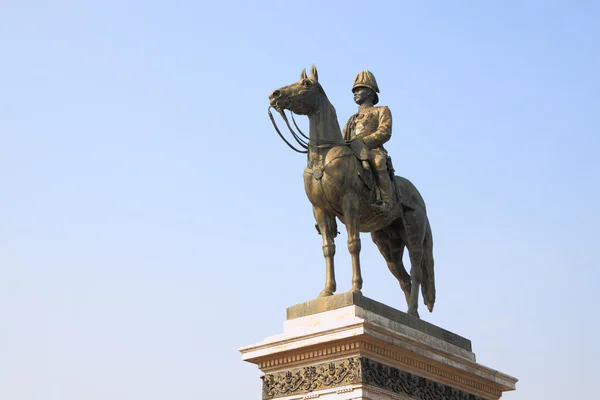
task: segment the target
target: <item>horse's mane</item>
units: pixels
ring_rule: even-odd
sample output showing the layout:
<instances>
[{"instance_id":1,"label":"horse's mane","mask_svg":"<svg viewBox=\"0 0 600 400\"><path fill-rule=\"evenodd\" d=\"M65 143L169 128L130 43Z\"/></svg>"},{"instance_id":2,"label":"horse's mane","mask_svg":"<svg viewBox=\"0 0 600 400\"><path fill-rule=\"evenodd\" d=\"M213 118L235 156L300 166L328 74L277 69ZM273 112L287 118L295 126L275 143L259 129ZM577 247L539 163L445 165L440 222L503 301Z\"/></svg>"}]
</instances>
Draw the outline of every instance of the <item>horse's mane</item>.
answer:
<instances>
[{"instance_id":1,"label":"horse's mane","mask_svg":"<svg viewBox=\"0 0 600 400\"><path fill-rule=\"evenodd\" d=\"M327 94L326 93L321 84L317 81L316 84L318 87L320 92L323 96L329 105L333 113L337 120L337 113L335 108L328 98Z\"/></svg>"}]
</instances>

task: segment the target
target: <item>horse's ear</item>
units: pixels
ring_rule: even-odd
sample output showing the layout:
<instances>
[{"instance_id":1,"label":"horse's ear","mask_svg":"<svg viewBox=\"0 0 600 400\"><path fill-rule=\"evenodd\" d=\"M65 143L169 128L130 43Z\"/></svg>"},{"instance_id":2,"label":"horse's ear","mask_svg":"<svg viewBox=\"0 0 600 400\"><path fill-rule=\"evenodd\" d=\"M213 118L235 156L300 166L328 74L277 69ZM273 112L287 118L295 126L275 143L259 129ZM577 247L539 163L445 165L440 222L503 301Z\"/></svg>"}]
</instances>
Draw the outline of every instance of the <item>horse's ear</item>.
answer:
<instances>
[{"instance_id":1,"label":"horse's ear","mask_svg":"<svg viewBox=\"0 0 600 400\"><path fill-rule=\"evenodd\" d=\"M317 82L318 80L318 73L316 68L314 64L313 63L311 70L311 74L314 78Z\"/></svg>"},{"instance_id":2,"label":"horse's ear","mask_svg":"<svg viewBox=\"0 0 600 400\"><path fill-rule=\"evenodd\" d=\"M307 75L305 67L302 71L300 79L307 79Z\"/></svg>"}]
</instances>

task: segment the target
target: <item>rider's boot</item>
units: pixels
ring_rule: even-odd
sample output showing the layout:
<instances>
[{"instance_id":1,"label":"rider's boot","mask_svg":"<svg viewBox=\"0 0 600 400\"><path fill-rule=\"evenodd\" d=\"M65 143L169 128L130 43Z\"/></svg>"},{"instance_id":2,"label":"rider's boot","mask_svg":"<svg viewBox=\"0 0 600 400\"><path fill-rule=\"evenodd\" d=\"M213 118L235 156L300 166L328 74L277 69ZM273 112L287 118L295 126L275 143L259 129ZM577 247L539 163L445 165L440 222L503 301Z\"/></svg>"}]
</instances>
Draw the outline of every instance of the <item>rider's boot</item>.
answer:
<instances>
[{"instance_id":1,"label":"rider's boot","mask_svg":"<svg viewBox=\"0 0 600 400\"><path fill-rule=\"evenodd\" d=\"M387 168L384 170L379 170L377 171L379 187L381 191L381 199L371 206L379 213L386 213L392 210L393 203L393 199L392 184L390 176Z\"/></svg>"}]
</instances>

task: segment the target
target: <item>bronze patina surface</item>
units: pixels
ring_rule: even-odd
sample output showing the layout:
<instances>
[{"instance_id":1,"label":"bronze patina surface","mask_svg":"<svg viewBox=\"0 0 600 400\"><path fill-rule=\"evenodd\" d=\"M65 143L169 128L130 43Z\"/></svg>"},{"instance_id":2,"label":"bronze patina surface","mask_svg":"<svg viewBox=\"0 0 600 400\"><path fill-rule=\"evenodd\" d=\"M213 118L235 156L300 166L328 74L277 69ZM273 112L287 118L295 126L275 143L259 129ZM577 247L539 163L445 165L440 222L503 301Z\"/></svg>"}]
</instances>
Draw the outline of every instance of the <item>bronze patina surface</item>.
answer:
<instances>
[{"instance_id":1,"label":"bronze patina surface","mask_svg":"<svg viewBox=\"0 0 600 400\"><path fill-rule=\"evenodd\" d=\"M359 254L361 249L360 232L369 232L384 258L390 271L399 282L407 301L409 314L418 317L418 297L421 289L425 305L432 312L435 300L433 241L424 201L415 186L407 179L394 175L391 160L382 145L391 138L392 118L388 107L375 107L379 100L379 88L372 73L365 70L356 75L353 87L354 98L359 107L358 112L349 119L342 134L335 109L328 99L318 80L318 74L314 64L310 76L303 70L299 81L274 91L269 95L270 105L285 115L283 110L308 117L310 129L307 142L294 132L286 118L286 123L298 143L309 156L304 173L305 190L312 205L318 231L322 236L326 270L325 286L319 296L332 296L336 289L334 268L335 242L338 219L347 227L348 247L352 261L352 292L360 293L363 284ZM406 271L402 259L404 248L408 248L411 264L410 276Z\"/></svg>"},{"instance_id":2,"label":"bronze patina surface","mask_svg":"<svg viewBox=\"0 0 600 400\"><path fill-rule=\"evenodd\" d=\"M358 112L351 117L343 128L344 139L365 145L358 151L358 157L362 162L363 168L367 170L373 168L381 199L372 205L382 212L390 212L394 199L392 180L393 172L387 151L383 148L383 144L391 139L392 133L392 117L390 109L386 106L375 107L379 100L377 94L379 90L375 77L370 71L366 70L360 72L356 77L352 90L354 95L354 100L359 106Z\"/></svg>"}]
</instances>

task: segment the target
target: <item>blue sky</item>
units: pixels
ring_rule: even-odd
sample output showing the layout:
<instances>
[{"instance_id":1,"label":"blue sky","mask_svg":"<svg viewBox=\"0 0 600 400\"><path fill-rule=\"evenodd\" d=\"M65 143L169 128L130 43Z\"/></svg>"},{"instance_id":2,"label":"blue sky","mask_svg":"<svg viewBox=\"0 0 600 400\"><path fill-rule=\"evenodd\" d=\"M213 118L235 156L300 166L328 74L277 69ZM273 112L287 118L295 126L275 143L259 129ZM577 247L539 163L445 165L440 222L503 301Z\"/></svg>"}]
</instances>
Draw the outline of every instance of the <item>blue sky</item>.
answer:
<instances>
[{"instance_id":1,"label":"blue sky","mask_svg":"<svg viewBox=\"0 0 600 400\"><path fill-rule=\"evenodd\" d=\"M0 245L0 397L15 400L259 398L260 371L241 361L237 348L281 331L286 307L316 297L324 281L324 264L310 206L301 183L305 158L292 152L277 138L266 115L269 91L297 80L302 69L316 63L321 81L343 124L356 110L350 90L356 72L369 68L381 87L380 103L390 107L394 118L393 137L387 146L397 172L413 181L425 198L433 231L438 297L434 314L421 313L426 320L471 339L479 362L520 378L517 391L504 395L509 400L593 398L600 337L597 248L600 195L599 121L600 97L599 6L592 1L386 2L323 1L285 2L201 2L183 1L24 2L0 1ZM363 236L364 295L405 311L403 295L368 236ZM336 257L339 293L350 288L350 263L342 233Z\"/></svg>"}]
</instances>

